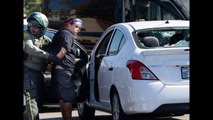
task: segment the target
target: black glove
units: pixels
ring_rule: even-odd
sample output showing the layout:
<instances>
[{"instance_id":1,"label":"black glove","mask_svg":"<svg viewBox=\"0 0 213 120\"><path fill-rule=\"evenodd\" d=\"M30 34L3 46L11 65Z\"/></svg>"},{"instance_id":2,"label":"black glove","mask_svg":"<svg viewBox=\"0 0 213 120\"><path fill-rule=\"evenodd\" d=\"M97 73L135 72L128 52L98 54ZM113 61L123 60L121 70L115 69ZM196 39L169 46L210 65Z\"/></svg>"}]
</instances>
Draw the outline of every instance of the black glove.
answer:
<instances>
[{"instance_id":1,"label":"black glove","mask_svg":"<svg viewBox=\"0 0 213 120\"><path fill-rule=\"evenodd\" d=\"M56 64L60 64L61 60L55 55L50 53L48 59L48 63L54 62Z\"/></svg>"}]
</instances>

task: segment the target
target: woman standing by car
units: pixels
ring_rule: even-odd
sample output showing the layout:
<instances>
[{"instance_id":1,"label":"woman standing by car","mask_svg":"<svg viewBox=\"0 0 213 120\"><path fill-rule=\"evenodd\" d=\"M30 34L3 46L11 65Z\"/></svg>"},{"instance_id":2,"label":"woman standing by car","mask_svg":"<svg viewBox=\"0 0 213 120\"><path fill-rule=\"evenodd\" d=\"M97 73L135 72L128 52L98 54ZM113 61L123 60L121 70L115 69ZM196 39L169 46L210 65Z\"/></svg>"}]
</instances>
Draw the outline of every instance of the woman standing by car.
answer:
<instances>
[{"instance_id":1,"label":"woman standing by car","mask_svg":"<svg viewBox=\"0 0 213 120\"><path fill-rule=\"evenodd\" d=\"M76 87L72 80L72 76L74 71L75 57L74 37L80 30L82 26L82 20L81 20L77 18L72 19L65 20L65 24L64 28L63 28L57 32L53 38L53 40L50 49L51 53L52 53L58 56L61 60L61 64L55 64L52 73L52 77L55 84L58 90L59 96L60 96L59 101L61 113L64 120L71 120L72 118L72 103L75 102L76 96L75 87Z\"/></svg>"}]
</instances>

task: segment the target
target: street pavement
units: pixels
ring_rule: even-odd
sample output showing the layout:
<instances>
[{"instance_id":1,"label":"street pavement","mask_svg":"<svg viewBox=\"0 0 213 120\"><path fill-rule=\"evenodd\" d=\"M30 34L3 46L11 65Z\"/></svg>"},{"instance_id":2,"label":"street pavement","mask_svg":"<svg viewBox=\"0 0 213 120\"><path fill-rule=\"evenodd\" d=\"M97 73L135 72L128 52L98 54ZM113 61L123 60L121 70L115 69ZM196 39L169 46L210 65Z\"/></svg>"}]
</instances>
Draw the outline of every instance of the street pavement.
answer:
<instances>
[{"instance_id":1,"label":"street pavement","mask_svg":"<svg viewBox=\"0 0 213 120\"><path fill-rule=\"evenodd\" d=\"M53 105L44 105L43 109L41 110L39 116L40 114L40 120L63 120L61 114L59 110L59 105L55 104L51 104ZM190 116L191 115L187 114L183 116L166 117L150 118L152 117L137 119L138 118L133 118L133 120L143 120L141 119L146 120L190 120ZM95 120L112 120L111 114L104 112L96 110L95 115ZM72 114L72 120L80 120L78 116L78 112L77 112L76 108L74 108Z\"/></svg>"},{"instance_id":2,"label":"street pavement","mask_svg":"<svg viewBox=\"0 0 213 120\"><path fill-rule=\"evenodd\" d=\"M40 115L40 120L63 120L61 114L59 110L59 105L55 104L50 105L52 104L48 105L44 105L43 109L40 112L39 117ZM99 111L97 110L95 113L95 120L111 120L111 114L105 112ZM72 114L72 120L80 120L78 116L78 112L77 112L76 108L74 108Z\"/></svg>"}]
</instances>

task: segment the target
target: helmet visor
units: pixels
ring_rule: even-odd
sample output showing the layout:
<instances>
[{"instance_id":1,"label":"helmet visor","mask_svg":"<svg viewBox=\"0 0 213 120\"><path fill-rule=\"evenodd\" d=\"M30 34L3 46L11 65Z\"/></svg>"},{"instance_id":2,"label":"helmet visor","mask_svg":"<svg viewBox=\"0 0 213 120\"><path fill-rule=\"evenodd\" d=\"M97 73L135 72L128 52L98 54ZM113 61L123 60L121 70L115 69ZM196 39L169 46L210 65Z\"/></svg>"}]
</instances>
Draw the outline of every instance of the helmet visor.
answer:
<instances>
[{"instance_id":1,"label":"helmet visor","mask_svg":"<svg viewBox=\"0 0 213 120\"><path fill-rule=\"evenodd\" d=\"M42 29L42 26L36 21L30 21L29 23L28 21L28 26L31 27L37 28L38 29Z\"/></svg>"}]
</instances>

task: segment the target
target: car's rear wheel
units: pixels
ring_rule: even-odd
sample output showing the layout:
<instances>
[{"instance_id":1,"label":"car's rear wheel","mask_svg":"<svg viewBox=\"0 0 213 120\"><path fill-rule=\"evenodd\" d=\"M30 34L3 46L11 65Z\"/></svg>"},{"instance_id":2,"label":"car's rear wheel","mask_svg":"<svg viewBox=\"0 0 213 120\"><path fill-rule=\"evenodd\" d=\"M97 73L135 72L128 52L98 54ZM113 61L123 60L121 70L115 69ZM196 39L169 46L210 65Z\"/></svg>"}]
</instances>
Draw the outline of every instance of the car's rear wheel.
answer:
<instances>
[{"instance_id":1,"label":"car's rear wheel","mask_svg":"<svg viewBox=\"0 0 213 120\"><path fill-rule=\"evenodd\" d=\"M113 96L112 97L112 104L111 102L112 108L112 114L113 120L127 120L127 116L123 111L121 106L119 97L117 93L118 92L114 92Z\"/></svg>"},{"instance_id":2,"label":"car's rear wheel","mask_svg":"<svg viewBox=\"0 0 213 120\"><path fill-rule=\"evenodd\" d=\"M77 103L77 108L79 116L80 119L83 120L94 120L95 113L95 109L88 107L89 106L85 103Z\"/></svg>"}]
</instances>

